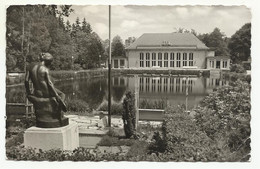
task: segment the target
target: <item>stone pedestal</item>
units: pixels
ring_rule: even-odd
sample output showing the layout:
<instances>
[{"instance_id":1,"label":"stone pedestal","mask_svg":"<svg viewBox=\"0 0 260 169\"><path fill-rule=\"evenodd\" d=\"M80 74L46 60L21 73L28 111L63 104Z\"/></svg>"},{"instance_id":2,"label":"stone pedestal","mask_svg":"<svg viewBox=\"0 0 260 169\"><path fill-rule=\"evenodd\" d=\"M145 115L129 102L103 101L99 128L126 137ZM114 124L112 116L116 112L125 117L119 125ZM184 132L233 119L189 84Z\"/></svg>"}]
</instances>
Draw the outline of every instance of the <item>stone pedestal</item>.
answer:
<instances>
[{"instance_id":1,"label":"stone pedestal","mask_svg":"<svg viewBox=\"0 0 260 169\"><path fill-rule=\"evenodd\" d=\"M25 147L30 147L45 150L56 149L69 150L73 150L78 147L79 147L79 132L77 123L73 122L70 122L70 124L66 126L57 128L47 128L31 127L26 130L24 136L24 143Z\"/></svg>"}]
</instances>

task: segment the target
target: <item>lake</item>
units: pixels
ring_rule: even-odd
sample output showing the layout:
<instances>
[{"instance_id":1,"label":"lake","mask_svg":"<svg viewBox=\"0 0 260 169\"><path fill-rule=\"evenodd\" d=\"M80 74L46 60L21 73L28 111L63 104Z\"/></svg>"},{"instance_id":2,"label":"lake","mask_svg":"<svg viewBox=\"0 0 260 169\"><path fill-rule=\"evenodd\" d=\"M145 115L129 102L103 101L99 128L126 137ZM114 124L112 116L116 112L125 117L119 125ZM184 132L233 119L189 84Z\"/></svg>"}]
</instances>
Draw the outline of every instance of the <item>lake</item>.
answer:
<instances>
[{"instance_id":1,"label":"lake","mask_svg":"<svg viewBox=\"0 0 260 169\"><path fill-rule=\"evenodd\" d=\"M139 102L148 101L152 102L162 100L166 100L168 104L172 105L176 105L187 104L187 108L190 109L197 105L208 94L213 91L213 89L219 86L227 85L230 83L226 80L223 80L219 78L209 77L210 78L200 77L192 77L162 76L140 76L136 77L132 76L119 76L113 77L111 81L112 85L111 89L112 103L118 103L123 101L124 95L127 90L133 90L131 91L139 90ZM81 99L87 102L92 109L97 109L101 103L107 101L108 96L107 81L107 77L98 77L100 78L83 79L79 79L60 81L55 82L55 86L66 94L66 97L72 99ZM19 102L24 99L24 86L17 86L15 87L7 87L7 91L6 96L8 103L13 102Z\"/></svg>"},{"instance_id":2,"label":"lake","mask_svg":"<svg viewBox=\"0 0 260 169\"><path fill-rule=\"evenodd\" d=\"M200 103L199 102L215 88L219 86L227 85L230 83L226 80L223 80L219 78L209 77L210 78L200 77L192 77L162 76L140 76L136 77L132 76L119 76L111 78L112 85L111 89L112 103L118 103L123 101L124 95L127 90L139 90L139 103L146 101L155 102L161 100L166 100L168 105L180 105L185 104L189 110ZM100 78L83 79L79 79L59 81L55 82L55 86L66 94L66 97L72 99L81 99L87 102L92 109L97 109L101 104L103 102L107 101L108 96L107 81L107 77L98 77ZM24 99L24 94L25 90L23 85L19 86L13 87L7 87L6 93L7 103L20 102Z\"/></svg>"}]
</instances>

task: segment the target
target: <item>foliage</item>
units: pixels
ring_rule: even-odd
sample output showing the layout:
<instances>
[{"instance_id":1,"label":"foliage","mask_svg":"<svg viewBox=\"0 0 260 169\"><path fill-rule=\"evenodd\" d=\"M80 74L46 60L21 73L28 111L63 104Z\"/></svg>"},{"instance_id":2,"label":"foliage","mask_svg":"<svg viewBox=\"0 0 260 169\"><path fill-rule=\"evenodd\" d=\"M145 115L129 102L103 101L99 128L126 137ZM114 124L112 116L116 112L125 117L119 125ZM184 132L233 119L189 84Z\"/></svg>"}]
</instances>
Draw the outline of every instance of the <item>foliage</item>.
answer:
<instances>
[{"instance_id":1,"label":"foliage","mask_svg":"<svg viewBox=\"0 0 260 169\"><path fill-rule=\"evenodd\" d=\"M105 135L97 145L100 146L133 146L131 145L135 144L136 141L132 139L118 139L118 137L114 137L106 135L106 137Z\"/></svg>"},{"instance_id":2,"label":"foliage","mask_svg":"<svg viewBox=\"0 0 260 169\"><path fill-rule=\"evenodd\" d=\"M140 100L139 107L139 108L144 109L165 109L167 106L167 99L163 99L152 101L145 99L141 101Z\"/></svg>"},{"instance_id":3,"label":"foliage","mask_svg":"<svg viewBox=\"0 0 260 169\"><path fill-rule=\"evenodd\" d=\"M237 80L228 86L224 86L218 89L214 92L205 98L202 102L202 107L198 107L196 111L197 113L196 118L199 125L202 131L205 131L210 138L221 141L228 146L231 152L238 152L242 151L246 156L250 149L250 132L251 134L250 125L250 121L251 117L250 112L251 107L250 100L250 85L246 82L240 81L242 80Z\"/></svg>"},{"instance_id":4,"label":"foliage","mask_svg":"<svg viewBox=\"0 0 260 169\"><path fill-rule=\"evenodd\" d=\"M88 105L88 103L80 99L67 99L67 107L68 111L77 112L89 112L91 111Z\"/></svg>"},{"instance_id":5,"label":"foliage","mask_svg":"<svg viewBox=\"0 0 260 169\"><path fill-rule=\"evenodd\" d=\"M112 104L111 105L111 115L122 115L123 111L123 107L121 103L114 103ZM103 102L105 103L101 104L100 108L97 110L102 111L108 111L108 102Z\"/></svg>"},{"instance_id":6,"label":"foliage","mask_svg":"<svg viewBox=\"0 0 260 169\"><path fill-rule=\"evenodd\" d=\"M230 70L232 72L241 73L245 73L246 71L243 66L244 65L238 64L232 64Z\"/></svg>"},{"instance_id":7,"label":"foliage","mask_svg":"<svg viewBox=\"0 0 260 169\"><path fill-rule=\"evenodd\" d=\"M136 120L136 113L135 100L135 96L133 92L129 91L127 92L126 93L126 97L124 98L123 105L123 112L122 117L124 125L124 127L126 138L135 137L136 137L136 130L135 126Z\"/></svg>"},{"instance_id":8,"label":"foliage","mask_svg":"<svg viewBox=\"0 0 260 169\"><path fill-rule=\"evenodd\" d=\"M149 149L150 153L153 152L151 153L156 153L156 154L165 152L166 148L166 142L161 135L159 131L155 131L157 132L154 132L153 139L153 143L152 141L149 145Z\"/></svg>"},{"instance_id":9,"label":"foliage","mask_svg":"<svg viewBox=\"0 0 260 169\"><path fill-rule=\"evenodd\" d=\"M229 52L227 46L227 39L225 37L224 33L220 32L220 30L219 28L215 28L210 34L202 34L198 35L198 37L206 46L214 49L215 51L215 55L218 56L225 56L229 55Z\"/></svg>"},{"instance_id":10,"label":"foliage","mask_svg":"<svg viewBox=\"0 0 260 169\"><path fill-rule=\"evenodd\" d=\"M230 49L231 59L234 63L240 62L243 61L247 61L251 55L251 49L250 51L251 45L251 23L246 23L248 24L243 25L235 34L231 36L230 43L229 41L228 48Z\"/></svg>"},{"instance_id":11,"label":"foliage","mask_svg":"<svg viewBox=\"0 0 260 169\"><path fill-rule=\"evenodd\" d=\"M24 71L25 64L38 61L38 57L41 52L49 52L55 57L51 67L52 70L66 70L77 69L75 70L97 67L99 60L99 55L103 55L104 51L101 39L99 37L96 33L92 31L91 26L84 17L82 25L78 17L72 26L68 20L65 24L64 21L64 17L68 17L73 10L70 5L63 5L59 6L53 5L28 5L24 6L10 6L7 10L7 31L6 35L7 43L6 54L7 60L6 58L7 71Z\"/></svg>"},{"instance_id":12,"label":"foliage","mask_svg":"<svg viewBox=\"0 0 260 169\"><path fill-rule=\"evenodd\" d=\"M126 157L130 157L128 158L134 157L143 156L147 154L148 152L148 143L144 141L137 141L139 140L133 142L135 143L131 145L133 146L130 147L130 149L126 155Z\"/></svg>"},{"instance_id":13,"label":"foliage","mask_svg":"<svg viewBox=\"0 0 260 169\"><path fill-rule=\"evenodd\" d=\"M111 55L114 57L124 57L125 55L125 50L121 37L117 35L117 36L114 37L111 44L111 48L112 52Z\"/></svg>"},{"instance_id":14,"label":"foliage","mask_svg":"<svg viewBox=\"0 0 260 169\"><path fill-rule=\"evenodd\" d=\"M220 159L217 147L214 146L214 142L203 132L199 128L196 123L182 108L178 107L170 107L166 109L165 116L165 120L163 126L163 132L162 136L165 142L165 150L164 154L165 158L170 160L177 161L211 161L220 160Z\"/></svg>"},{"instance_id":15,"label":"foliage","mask_svg":"<svg viewBox=\"0 0 260 169\"><path fill-rule=\"evenodd\" d=\"M11 139L9 138L6 142L5 146L7 147L5 148L9 148L12 147L17 146L23 143L24 139L24 134L25 133L21 132L16 135L9 136L11 137ZM7 129L7 134L9 134L8 131Z\"/></svg>"}]
</instances>

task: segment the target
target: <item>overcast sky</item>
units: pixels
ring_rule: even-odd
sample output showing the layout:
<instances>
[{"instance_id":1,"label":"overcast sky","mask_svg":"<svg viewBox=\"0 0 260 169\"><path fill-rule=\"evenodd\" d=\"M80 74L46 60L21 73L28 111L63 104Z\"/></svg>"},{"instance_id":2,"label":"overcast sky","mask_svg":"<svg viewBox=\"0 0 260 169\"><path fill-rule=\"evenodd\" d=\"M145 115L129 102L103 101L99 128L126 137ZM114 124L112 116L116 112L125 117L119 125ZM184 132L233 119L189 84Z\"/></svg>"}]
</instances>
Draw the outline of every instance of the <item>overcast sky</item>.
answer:
<instances>
[{"instance_id":1,"label":"overcast sky","mask_svg":"<svg viewBox=\"0 0 260 169\"><path fill-rule=\"evenodd\" d=\"M141 36L144 33L167 33L174 32L178 28L193 29L200 33L207 33L212 32L215 27L218 27L228 38L232 35L243 25L251 21L251 14L250 10L244 6L112 6L112 12L111 16L112 20L112 37L119 35L124 40L128 37L132 36L137 37ZM103 40L108 38L108 6L71 6L75 10L68 19L73 24L78 16L81 22L84 17L91 24L92 28Z\"/></svg>"}]
</instances>

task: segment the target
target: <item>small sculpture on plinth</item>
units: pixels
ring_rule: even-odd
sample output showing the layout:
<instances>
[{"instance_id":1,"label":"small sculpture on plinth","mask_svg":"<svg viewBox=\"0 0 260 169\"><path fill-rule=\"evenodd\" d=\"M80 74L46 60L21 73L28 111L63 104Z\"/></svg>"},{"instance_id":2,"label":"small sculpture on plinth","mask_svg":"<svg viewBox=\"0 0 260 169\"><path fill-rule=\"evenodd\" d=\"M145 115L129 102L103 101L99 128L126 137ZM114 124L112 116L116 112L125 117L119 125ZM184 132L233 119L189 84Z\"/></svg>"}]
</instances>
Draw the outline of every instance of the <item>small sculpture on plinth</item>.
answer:
<instances>
[{"instance_id":1,"label":"small sculpture on plinth","mask_svg":"<svg viewBox=\"0 0 260 169\"><path fill-rule=\"evenodd\" d=\"M66 112L67 110L65 102L64 104L65 94L61 92L61 91L54 87L49 75L49 68L53 60L53 56L48 53L41 53L40 56L40 63L33 63L28 66L26 71L25 80L25 86L28 100L33 104L35 110L36 122L36 127L47 128L52 128L61 127L65 126L69 124L68 118L65 118L62 111ZM30 80L32 83L33 89L30 88Z\"/></svg>"}]
</instances>

